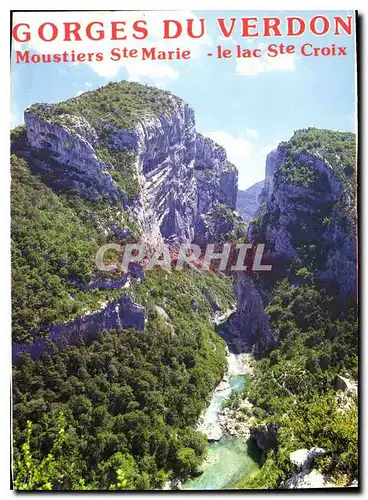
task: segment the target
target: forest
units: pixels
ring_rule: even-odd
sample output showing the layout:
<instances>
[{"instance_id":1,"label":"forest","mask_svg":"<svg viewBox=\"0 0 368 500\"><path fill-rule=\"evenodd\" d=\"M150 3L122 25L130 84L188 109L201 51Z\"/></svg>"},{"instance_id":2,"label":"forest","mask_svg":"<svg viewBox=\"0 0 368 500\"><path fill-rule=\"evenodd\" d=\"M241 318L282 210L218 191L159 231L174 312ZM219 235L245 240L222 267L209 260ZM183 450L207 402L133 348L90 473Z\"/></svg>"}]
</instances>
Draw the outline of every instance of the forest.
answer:
<instances>
[{"instance_id":1,"label":"forest","mask_svg":"<svg viewBox=\"0 0 368 500\"><path fill-rule=\"evenodd\" d=\"M53 489L68 490L89 489L114 489L123 470L125 489L156 489L162 487L168 478L185 479L196 473L206 453L206 438L193 429L211 391L222 376L225 366L225 343L214 330L210 321L211 307L202 290L208 289L221 307L229 307L232 299L231 281L228 277L201 276L193 272L152 270L136 291L136 297L148 308L149 320L144 331L123 330L105 332L92 344L52 350L43 354L40 360L33 360L26 354L23 364L13 370L14 464L14 481L17 489ZM165 307L167 317L163 317L157 309L160 305Z\"/></svg>"},{"instance_id":2,"label":"forest","mask_svg":"<svg viewBox=\"0 0 368 500\"><path fill-rule=\"evenodd\" d=\"M318 447L328 450L326 456L316 459L315 467L339 485L344 486L358 478L358 413L357 398L336 392L337 377L342 374L352 380L358 380L358 320L355 296L340 298L314 280L314 274L304 267L295 271L297 263L293 262L288 271L288 276L280 280L275 286L272 299L266 308L277 342L277 348L254 362L255 375L243 393L254 405L252 414L254 431L265 426L273 432L274 440L263 454L263 465L259 473L250 479L245 478L238 483L238 488L280 488L293 473L293 468L289 458L290 453L296 449Z\"/></svg>"}]
</instances>

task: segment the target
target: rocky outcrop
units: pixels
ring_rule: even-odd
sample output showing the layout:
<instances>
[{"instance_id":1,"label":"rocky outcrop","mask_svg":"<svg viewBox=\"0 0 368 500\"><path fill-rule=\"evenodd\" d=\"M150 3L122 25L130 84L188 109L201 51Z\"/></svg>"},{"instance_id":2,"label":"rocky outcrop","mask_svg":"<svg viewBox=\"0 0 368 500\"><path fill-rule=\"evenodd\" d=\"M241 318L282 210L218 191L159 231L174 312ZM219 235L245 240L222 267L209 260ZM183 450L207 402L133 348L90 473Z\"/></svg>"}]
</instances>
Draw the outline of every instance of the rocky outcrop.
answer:
<instances>
[{"instance_id":1,"label":"rocky outcrop","mask_svg":"<svg viewBox=\"0 0 368 500\"><path fill-rule=\"evenodd\" d=\"M123 295L118 299L103 305L99 311L93 312L68 322L55 324L51 328L46 338L38 338L35 342L28 344L13 344L12 349L13 363L20 363L22 353L28 353L35 359L39 358L43 351L53 344L58 346L75 345L82 341L86 343L90 343L97 338L98 334L103 330L132 328L138 330L143 330L145 322L146 314L145 308L133 302L130 297ZM36 330L33 334L37 335Z\"/></svg>"},{"instance_id":2,"label":"rocky outcrop","mask_svg":"<svg viewBox=\"0 0 368 500\"><path fill-rule=\"evenodd\" d=\"M174 478L166 482L162 489L163 490L170 490L177 491L182 490L182 485L183 487L181 480L178 478Z\"/></svg>"},{"instance_id":3,"label":"rocky outcrop","mask_svg":"<svg viewBox=\"0 0 368 500\"><path fill-rule=\"evenodd\" d=\"M198 205L199 213L207 213L209 207L213 207L217 203L224 204L233 209L235 209L237 197L237 184L238 178L236 168L227 159L225 149L217 144L212 140L197 133L196 138L195 161L195 176L197 180L199 201Z\"/></svg>"},{"instance_id":4,"label":"rocky outcrop","mask_svg":"<svg viewBox=\"0 0 368 500\"><path fill-rule=\"evenodd\" d=\"M311 448L310 450L306 449L300 449L291 453L289 459L295 468L297 473L287 480L284 485L284 489L299 489L322 488L332 487L336 486L328 481L326 477L320 472L315 469L312 469L314 458L328 454L328 452L321 448Z\"/></svg>"},{"instance_id":5,"label":"rocky outcrop","mask_svg":"<svg viewBox=\"0 0 368 500\"><path fill-rule=\"evenodd\" d=\"M337 172L323 153L314 150L310 152L298 150L290 152L289 143L283 143L268 155L266 163L266 175L263 192L259 195L260 205L257 222L250 226L248 236L250 240L266 244L266 251L274 258L289 263L295 258L301 259L303 266L303 255L300 249L314 246L314 257L318 265L318 277L323 280L328 280L338 283L342 294L355 292L356 284L356 267L355 210L351 192L351 181ZM290 161L293 164L289 171ZM344 170L340 164L339 169Z\"/></svg>"},{"instance_id":6,"label":"rocky outcrop","mask_svg":"<svg viewBox=\"0 0 368 500\"><path fill-rule=\"evenodd\" d=\"M277 443L277 430L274 424L270 423L268 424L262 424L254 426L250 429L251 434L251 438L255 440L257 446L264 456L270 448L275 448Z\"/></svg>"},{"instance_id":7,"label":"rocky outcrop","mask_svg":"<svg viewBox=\"0 0 368 500\"><path fill-rule=\"evenodd\" d=\"M75 117L70 126L56 124L41 118L30 110L26 110L24 115L28 144L27 152L42 172L51 178L51 184L55 189L72 191L93 202L106 201L112 203L118 203L126 208L127 198L123 190L115 183L110 174L108 166L102 160L97 157L95 149L99 140L96 132L83 117Z\"/></svg>"},{"instance_id":8,"label":"rocky outcrop","mask_svg":"<svg viewBox=\"0 0 368 500\"><path fill-rule=\"evenodd\" d=\"M231 375L245 375L251 373L249 356L232 353L227 346L227 369L222 379L215 389L212 395L211 401L205 412L201 415L197 429L201 432L206 435L209 442L219 441L224 436L234 436L245 438L249 438L249 430L248 419L240 421L245 414L229 408L222 408L223 404L233 392L229 380ZM243 403L249 405L249 403Z\"/></svg>"},{"instance_id":9,"label":"rocky outcrop","mask_svg":"<svg viewBox=\"0 0 368 500\"><path fill-rule=\"evenodd\" d=\"M237 301L237 310L230 320L232 333L238 341L237 346L244 352L249 352L253 349L255 354L270 350L275 346L275 342L270 325L269 318L265 311L265 307L261 293L252 277L239 272L235 274L235 293Z\"/></svg>"},{"instance_id":10,"label":"rocky outcrop","mask_svg":"<svg viewBox=\"0 0 368 500\"><path fill-rule=\"evenodd\" d=\"M284 489L307 489L326 488L335 486L326 481L325 475L314 469L309 472L301 472L297 475L293 476L285 482Z\"/></svg>"},{"instance_id":11,"label":"rocky outcrop","mask_svg":"<svg viewBox=\"0 0 368 500\"><path fill-rule=\"evenodd\" d=\"M170 108L163 108L161 114L146 111L131 129L120 129L111 122L108 115L97 124L76 113L60 113L60 105L56 111L52 105L38 105L25 111L25 121L27 129L28 149L24 154L32 156L34 162L56 189L72 191L80 196L92 201L107 201L127 211L136 221L143 239L154 245L161 240L170 238L179 241L192 241L195 237L197 222L201 216L211 211L216 204L221 203L234 210L237 196L237 169L227 160L224 148L195 131L194 110L186 103L173 95ZM102 160L99 150L107 145L109 152L129 154L130 169L139 186L135 195L129 197L114 179L115 163Z\"/></svg>"},{"instance_id":12,"label":"rocky outcrop","mask_svg":"<svg viewBox=\"0 0 368 500\"><path fill-rule=\"evenodd\" d=\"M357 399L358 393L358 383L348 377L340 375L335 376L335 386L336 390L340 390L347 393L351 395Z\"/></svg>"}]
</instances>

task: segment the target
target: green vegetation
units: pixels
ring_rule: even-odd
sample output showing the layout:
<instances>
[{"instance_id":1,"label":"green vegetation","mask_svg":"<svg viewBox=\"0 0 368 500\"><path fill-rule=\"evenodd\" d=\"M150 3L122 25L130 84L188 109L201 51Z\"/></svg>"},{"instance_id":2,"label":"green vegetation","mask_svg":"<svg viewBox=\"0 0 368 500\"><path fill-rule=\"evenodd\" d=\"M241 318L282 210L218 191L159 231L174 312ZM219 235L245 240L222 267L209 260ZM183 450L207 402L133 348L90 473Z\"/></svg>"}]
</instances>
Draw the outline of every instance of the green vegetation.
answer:
<instances>
[{"instance_id":1,"label":"green vegetation","mask_svg":"<svg viewBox=\"0 0 368 500\"><path fill-rule=\"evenodd\" d=\"M287 227L293 247L300 256L289 265L284 262L277 262L277 273L261 279L271 298L266 310L269 315L277 344L275 350L254 363L255 376L244 391L253 404L254 429L272 425L276 432L276 442L264 455L264 463L259 473L251 478L245 478L236 485L240 488L280 488L295 472L289 459L290 453L301 448L322 447L329 451L326 456L315 460L314 466L338 485L347 485L358 477L358 437L357 402L354 397L336 393L336 376L345 374L356 381L358 374L358 333L356 299L355 295L342 298L335 294L337 286L333 282L321 283L316 278L326 267L332 243L328 231L332 223L350 239L356 215L353 201L355 196L356 147L354 134L309 128L295 132L291 140L279 146L286 159L275 173L275 183L282 181L309 189L311 194L290 196L295 218ZM319 175L309 163L299 157L304 153L307 158L316 157L328 162L343 185L340 200L334 201L326 194L330 192L326 174ZM279 225L280 211L273 210L252 221L253 234L261 241L268 228Z\"/></svg>"},{"instance_id":2,"label":"green vegetation","mask_svg":"<svg viewBox=\"0 0 368 500\"><path fill-rule=\"evenodd\" d=\"M28 109L41 117L59 125L74 126L73 116L83 116L98 132L101 127L105 127L100 122L108 123L120 129L131 129L146 115L151 114L159 116L168 110L172 110L180 100L170 92L134 82L123 81L112 83L57 104L35 104Z\"/></svg>"},{"instance_id":3,"label":"green vegetation","mask_svg":"<svg viewBox=\"0 0 368 500\"><path fill-rule=\"evenodd\" d=\"M232 287L230 279L213 276L202 276L192 271L170 272L158 269L147 273L147 280L134 291L148 309L149 319L144 331L125 330L104 332L92 345L73 346L42 355L41 360L33 361L27 356L22 366L15 368L13 374L14 422L14 472L17 485L28 485L30 489L80 489L81 480L85 489L108 489L117 482L117 470L124 471L125 489L153 489L161 487L168 477L187 478L197 470L206 452L206 439L193 429L211 391L222 376L225 366L224 342L215 332L209 321L211 306L201 291L207 287L224 308L232 299ZM155 308L160 303L168 315L168 320L159 314ZM60 436L60 416L62 412L63 441L59 443L54 436ZM31 462L28 467L39 472L30 475L25 472L25 463ZM198 312L194 311L191 297L198 302ZM30 435L28 421L32 422L33 431ZM32 449L32 459L24 457Z\"/></svg>"},{"instance_id":4,"label":"green vegetation","mask_svg":"<svg viewBox=\"0 0 368 500\"><path fill-rule=\"evenodd\" d=\"M257 416L256 424L274 424L277 430L277 444L266 455L265 462L260 472L249 481L245 478L236 486L240 488L279 488L294 473L288 457L291 452L301 448L322 447L329 451L326 457L317 460L316 467L338 484L345 485L357 478L358 470L357 454L358 448L357 402L353 399L338 400L335 390L335 376L347 373L351 378L356 379L358 374L357 318L353 299L345 298L343 303L328 294L326 290L318 289L313 283L313 274L302 268L297 274L301 284L292 286L286 278L280 281L275 288L272 300L266 309L270 317L278 348L255 363L256 376L244 390L255 406L253 414Z\"/></svg>"},{"instance_id":5,"label":"green vegetation","mask_svg":"<svg viewBox=\"0 0 368 500\"><path fill-rule=\"evenodd\" d=\"M121 151L109 149L105 146L104 148L96 149L96 155L106 163L111 163L115 168L108 170L114 180L124 191L128 197L136 195L139 191L139 182L136 174L135 161L135 155L133 151Z\"/></svg>"},{"instance_id":6,"label":"green vegetation","mask_svg":"<svg viewBox=\"0 0 368 500\"><path fill-rule=\"evenodd\" d=\"M282 142L279 146L287 155L290 166L284 164L281 174L293 177L295 175L298 184L305 185L305 180L309 186L312 179L311 179L308 166L296 165L291 161L298 153L305 153L308 155L316 155L326 160L333 169L337 175L349 189L350 192L354 197L356 177L356 139L355 134L348 132L342 132L313 128L297 130L288 142ZM302 172L297 172L296 169L302 169Z\"/></svg>"},{"instance_id":7,"label":"green vegetation","mask_svg":"<svg viewBox=\"0 0 368 500\"><path fill-rule=\"evenodd\" d=\"M207 219L212 227L212 233L217 236L218 241L223 238L226 241L233 243L239 242L237 241L246 234L247 228L247 224L237 217L234 211L226 205L219 202L207 215Z\"/></svg>"},{"instance_id":8,"label":"green vegetation","mask_svg":"<svg viewBox=\"0 0 368 500\"><path fill-rule=\"evenodd\" d=\"M283 164L278 168L277 174L283 178L287 182L301 186L306 187L311 187L315 183L317 179L317 175L312 166L299 164L290 155Z\"/></svg>"},{"instance_id":9,"label":"green vegetation","mask_svg":"<svg viewBox=\"0 0 368 500\"><path fill-rule=\"evenodd\" d=\"M88 310L96 310L107 296L112 298L119 290L109 292L98 290L83 291L76 285L90 282L95 271L95 257L97 249L109 240L102 229L109 220L116 222L114 207L103 204L95 204L81 200L73 196L57 195L43 183L40 177L32 174L26 162L12 154L11 161L12 189L11 224L12 250L12 296L13 318L13 342L27 342L33 340L28 331L31 328L41 326L46 329L52 323L68 320L82 314ZM127 226L134 230L134 225L127 222Z\"/></svg>"}]
</instances>

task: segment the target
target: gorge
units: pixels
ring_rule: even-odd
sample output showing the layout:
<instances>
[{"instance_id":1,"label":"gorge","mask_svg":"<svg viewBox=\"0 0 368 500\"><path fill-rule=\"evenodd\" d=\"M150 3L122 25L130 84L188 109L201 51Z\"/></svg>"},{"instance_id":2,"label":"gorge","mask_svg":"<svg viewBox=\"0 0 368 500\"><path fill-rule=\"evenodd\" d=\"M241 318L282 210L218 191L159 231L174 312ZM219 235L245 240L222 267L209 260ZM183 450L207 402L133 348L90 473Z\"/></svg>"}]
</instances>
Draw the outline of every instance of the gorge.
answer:
<instances>
[{"instance_id":1,"label":"gorge","mask_svg":"<svg viewBox=\"0 0 368 500\"><path fill-rule=\"evenodd\" d=\"M247 208L248 228L235 210L238 196L236 167L228 161L224 148L196 131L193 108L172 93L131 82L113 83L58 104L35 104L25 111L25 126L12 130L12 225L14 482L18 490L25 482L23 445L29 443L35 469L52 453L53 467L37 482L24 489L41 489L47 484L53 489L159 489L174 479L195 487L267 488L282 488L298 471L289 456L300 449L324 448L328 457L314 457L308 463L325 483L345 487L357 479L357 401L352 391L341 389L341 376L348 381L357 380L357 369L355 139L353 134L315 129L300 130L267 156L265 183ZM93 259L101 245L115 241L121 245L141 241L153 250L166 242L174 251L180 243L237 243L246 237L255 244L265 244L265 261L273 265L271 273L199 271L194 265L179 271L136 267L125 276L98 272ZM238 470L223 470L223 481L211 483L217 470L197 476L208 449L205 433L197 427L200 416L212 414L214 426L223 412L234 421L220 442L209 446L212 463L231 455L231 467L242 464ZM252 364L246 380L235 370L227 381L234 389L223 410L220 391L227 363L246 353ZM249 436L230 436L229 429L247 423ZM52 439L61 430L62 440Z\"/></svg>"}]
</instances>

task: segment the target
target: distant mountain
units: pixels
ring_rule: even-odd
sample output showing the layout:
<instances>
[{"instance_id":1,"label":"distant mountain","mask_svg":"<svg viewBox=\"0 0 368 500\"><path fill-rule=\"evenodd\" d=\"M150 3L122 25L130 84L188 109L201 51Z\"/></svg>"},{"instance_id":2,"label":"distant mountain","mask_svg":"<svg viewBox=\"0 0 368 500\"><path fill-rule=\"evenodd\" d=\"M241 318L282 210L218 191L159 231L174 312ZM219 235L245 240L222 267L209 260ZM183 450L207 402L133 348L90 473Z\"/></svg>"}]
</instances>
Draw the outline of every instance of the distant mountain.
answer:
<instances>
[{"instance_id":1,"label":"distant mountain","mask_svg":"<svg viewBox=\"0 0 368 500\"><path fill-rule=\"evenodd\" d=\"M263 188L264 184L264 179L245 190L238 190L236 209L243 218L245 222L248 222L254 218L254 215L259 205L258 201L258 197Z\"/></svg>"}]
</instances>

